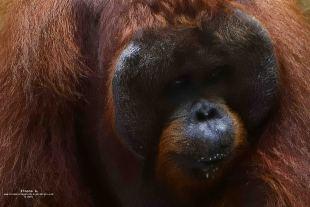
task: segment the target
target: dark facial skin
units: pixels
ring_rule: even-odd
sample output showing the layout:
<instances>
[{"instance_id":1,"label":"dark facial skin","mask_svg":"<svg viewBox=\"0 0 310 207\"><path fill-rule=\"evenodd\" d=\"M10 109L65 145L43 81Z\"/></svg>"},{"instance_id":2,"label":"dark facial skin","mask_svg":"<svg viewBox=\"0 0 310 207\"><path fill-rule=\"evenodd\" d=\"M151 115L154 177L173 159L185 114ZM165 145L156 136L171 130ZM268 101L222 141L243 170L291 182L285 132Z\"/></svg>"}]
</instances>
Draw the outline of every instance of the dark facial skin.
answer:
<instances>
[{"instance_id":1,"label":"dark facial skin","mask_svg":"<svg viewBox=\"0 0 310 207\"><path fill-rule=\"evenodd\" d=\"M240 11L236 10L207 21L202 20L201 26L196 28L179 28L145 29L136 33L134 37L121 54L118 60L113 81L113 92L115 105L116 129L117 133L131 150L140 157L146 160L154 159L157 149L160 137L164 129L171 121L182 120L182 128L181 132L189 144L190 149L184 147L183 153L179 153L173 158L185 168L192 169L192 166L196 166L196 161L203 157L205 160L201 169L214 170L217 166L218 161L231 159L230 155L233 153L236 136L235 120L230 111L238 114L248 135L247 140L252 142L276 101L278 70L269 36L258 22Z\"/></svg>"}]
</instances>

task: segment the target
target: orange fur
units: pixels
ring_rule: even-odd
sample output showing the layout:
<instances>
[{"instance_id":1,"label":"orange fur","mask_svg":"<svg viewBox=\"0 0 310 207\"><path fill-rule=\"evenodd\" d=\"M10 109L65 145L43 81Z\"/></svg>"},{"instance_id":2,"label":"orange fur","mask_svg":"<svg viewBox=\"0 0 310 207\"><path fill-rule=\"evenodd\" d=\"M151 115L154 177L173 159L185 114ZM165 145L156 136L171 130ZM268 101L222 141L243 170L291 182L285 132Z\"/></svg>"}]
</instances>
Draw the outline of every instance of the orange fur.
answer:
<instances>
[{"instance_id":1,"label":"orange fur","mask_svg":"<svg viewBox=\"0 0 310 207\"><path fill-rule=\"evenodd\" d=\"M238 1L212 0L169 0L129 1L117 0L104 2L100 0L50 0L42 1L12 0L6 6L6 16L1 27L0 44L0 206L92 206L96 201L84 180L77 149L76 108L84 106L86 94L83 83L93 77L103 75L97 70L102 63L102 69L112 76L114 70L113 61L118 51L127 44L134 32L143 27L173 27L182 25L193 26L202 14L215 15L221 4L229 3L242 9L262 22L271 35L281 69L280 105L278 111L269 122L259 144L253 151L247 162L239 170L247 175L241 180L232 180L233 185L227 186L223 190L222 196L213 205L242 205L242 197L252 193L267 206L288 206L299 207L308 206L310 202L309 177L310 154L309 150L310 100L309 80L310 50L308 46L310 41L310 26L304 20L294 0L260 0ZM17 192L22 188L54 193L54 197L37 198L28 200L21 198L1 196L5 193ZM255 190L262 186L264 194L262 198ZM108 139L113 139L117 136L112 131ZM109 120L111 113L103 118ZM107 200L101 205L110 205ZM113 100L109 100L108 105L113 104ZM102 86L102 90L106 90L106 86ZM102 92L103 97L108 92ZM256 180L261 184L256 186ZM97 46L98 40L102 45Z\"/></svg>"}]
</instances>

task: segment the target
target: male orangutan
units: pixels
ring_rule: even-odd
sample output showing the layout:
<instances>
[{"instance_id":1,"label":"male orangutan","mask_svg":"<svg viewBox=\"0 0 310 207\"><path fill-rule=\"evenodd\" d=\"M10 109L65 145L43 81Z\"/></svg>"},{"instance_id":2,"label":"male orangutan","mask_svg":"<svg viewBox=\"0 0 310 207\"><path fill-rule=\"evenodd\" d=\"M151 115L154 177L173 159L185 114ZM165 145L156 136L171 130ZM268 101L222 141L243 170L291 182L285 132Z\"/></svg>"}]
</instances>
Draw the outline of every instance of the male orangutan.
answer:
<instances>
[{"instance_id":1,"label":"male orangutan","mask_svg":"<svg viewBox=\"0 0 310 207\"><path fill-rule=\"evenodd\" d=\"M202 206L288 206L305 207L310 205L310 148L309 143L310 107L310 27L299 12L295 0L76 0L12 0L6 5L0 41L0 206L63 206L67 207L112 206L139 207ZM38 194L24 196L19 194L33 192Z\"/></svg>"}]
</instances>

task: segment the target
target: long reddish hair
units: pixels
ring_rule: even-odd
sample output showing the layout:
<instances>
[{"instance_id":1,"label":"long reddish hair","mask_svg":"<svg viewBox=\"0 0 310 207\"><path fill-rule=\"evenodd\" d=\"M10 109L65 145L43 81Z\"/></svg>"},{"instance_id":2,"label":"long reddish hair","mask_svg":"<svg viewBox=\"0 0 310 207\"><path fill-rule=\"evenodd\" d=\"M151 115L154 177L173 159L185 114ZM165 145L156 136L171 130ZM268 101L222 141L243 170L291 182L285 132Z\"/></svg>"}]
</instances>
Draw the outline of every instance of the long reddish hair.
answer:
<instances>
[{"instance_id":1,"label":"long reddish hair","mask_svg":"<svg viewBox=\"0 0 310 207\"><path fill-rule=\"evenodd\" d=\"M236 186L228 186L218 205L229 205L232 200L237 203L243 202L243 195L254 194L268 206L308 206L310 202L310 153L309 149L310 127L310 73L309 69L310 61L310 26L304 20L294 0L259 0L251 1L197 0L125 1L117 0L104 3L100 1L51 0L41 1L14 0L7 5L0 36L0 194L0 206L22 206L28 203L38 206L45 204L52 206L92 206L92 199L84 181L78 159L75 121L76 117L75 108L85 103L81 83L92 75L96 75L98 65L97 54L106 74L113 74L113 60L119 51L129 40L133 32L143 27L158 27L196 24L195 20L202 13L212 16L223 3L230 3L258 19L269 32L273 42L280 67L280 84L279 107L268 124L260 141L252 153L250 160L240 167L240 171L245 173L244 179L231 180ZM54 193L54 197L40 198L30 200L2 195L6 193L19 192L21 188ZM93 27L99 26L99 37L90 38L88 33ZM98 54L90 52L99 48ZM264 198L258 197L260 192Z\"/></svg>"}]
</instances>

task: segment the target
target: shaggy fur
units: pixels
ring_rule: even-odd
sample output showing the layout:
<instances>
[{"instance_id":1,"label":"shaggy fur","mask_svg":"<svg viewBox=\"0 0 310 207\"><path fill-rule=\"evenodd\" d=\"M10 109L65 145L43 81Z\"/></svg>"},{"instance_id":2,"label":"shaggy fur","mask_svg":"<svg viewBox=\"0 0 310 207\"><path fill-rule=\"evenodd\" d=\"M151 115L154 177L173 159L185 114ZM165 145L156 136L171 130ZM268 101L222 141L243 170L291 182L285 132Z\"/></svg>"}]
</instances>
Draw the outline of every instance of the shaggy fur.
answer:
<instances>
[{"instance_id":1,"label":"shaggy fur","mask_svg":"<svg viewBox=\"0 0 310 207\"><path fill-rule=\"evenodd\" d=\"M91 206L97 203L95 190L100 195L102 191L94 188L85 173L87 167L80 158L77 124L78 114L88 99L86 93L92 88L88 83L94 77L104 75L102 85L108 84L114 69L113 65L114 59L130 38L132 33L143 27L182 26L196 25L201 14L216 15L217 9L224 2L228 2L252 15L262 22L271 35L276 51L276 55L281 67L280 103L277 111L269 122L260 141L248 160L244 163L229 177L221 195L217 196L211 201L212 205L237 206L256 203L268 206L308 206L310 202L310 176L309 172L310 160L309 143L310 107L310 58L310 27L302 18L294 0L246 0L242 1L206 0L162 0L132 1L116 0L112 1L90 0L51 0L41 1L13 0L7 5L3 28L0 37L0 202L0 206ZM20 192L20 189L36 189L41 192L54 192L54 197L37 197L33 199L18 197L3 196L4 193ZM101 96L109 93L103 85ZM108 204L112 201L102 199L101 205ZM105 103L111 104L111 97L106 97ZM111 158L113 162L122 158ZM110 136L115 137L111 131Z\"/></svg>"}]
</instances>

